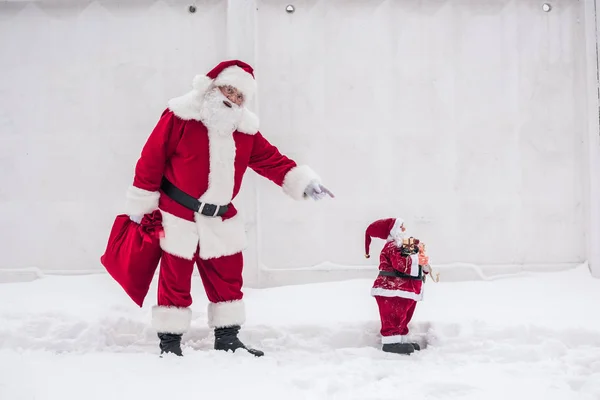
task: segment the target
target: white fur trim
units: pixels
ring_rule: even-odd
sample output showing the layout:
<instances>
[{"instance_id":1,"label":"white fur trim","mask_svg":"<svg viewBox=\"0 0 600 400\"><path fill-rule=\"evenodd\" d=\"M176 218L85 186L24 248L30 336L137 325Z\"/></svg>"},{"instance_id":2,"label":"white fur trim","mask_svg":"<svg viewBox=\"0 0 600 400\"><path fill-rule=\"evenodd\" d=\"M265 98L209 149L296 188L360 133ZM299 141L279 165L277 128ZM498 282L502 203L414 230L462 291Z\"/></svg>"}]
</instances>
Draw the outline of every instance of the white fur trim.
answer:
<instances>
[{"instance_id":1,"label":"white fur trim","mask_svg":"<svg viewBox=\"0 0 600 400\"><path fill-rule=\"evenodd\" d=\"M141 216L152 212L158 208L160 192L156 191L148 191L134 186L130 186L127 191L126 195L125 214L136 216Z\"/></svg>"},{"instance_id":2,"label":"white fur trim","mask_svg":"<svg viewBox=\"0 0 600 400\"><path fill-rule=\"evenodd\" d=\"M234 184L236 147L234 139L232 134L222 135L208 128L209 148L209 163L208 188L198 200L217 205L226 205L230 203L233 195Z\"/></svg>"},{"instance_id":3,"label":"white fur trim","mask_svg":"<svg viewBox=\"0 0 600 400\"><path fill-rule=\"evenodd\" d=\"M257 133L259 129L259 120L258 116L250 111L245 107L242 116L242 118L239 123L237 129L240 133L244 133L249 135L253 135Z\"/></svg>"},{"instance_id":4,"label":"white fur trim","mask_svg":"<svg viewBox=\"0 0 600 400\"><path fill-rule=\"evenodd\" d=\"M239 213L233 217L224 221L221 217L208 217L195 212L195 222L185 220L167 212L161 210L165 235L160 241L161 249L168 253L185 259L192 260L198 246L200 250L200 258L205 260L239 253L247 247L247 238L243 219Z\"/></svg>"},{"instance_id":5,"label":"white fur trim","mask_svg":"<svg viewBox=\"0 0 600 400\"><path fill-rule=\"evenodd\" d=\"M244 102L248 102L255 94L257 85L255 79L247 72L238 66L234 65L226 68L218 75L214 81L214 86L223 86L230 85L236 88L244 94Z\"/></svg>"},{"instance_id":6,"label":"white fur trim","mask_svg":"<svg viewBox=\"0 0 600 400\"><path fill-rule=\"evenodd\" d=\"M395 240L393 239L402 235L401 227L404 222L403 219L399 218L396 218L393 226L388 237L388 240Z\"/></svg>"},{"instance_id":7,"label":"white fur trim","mask_svg":"<svg viewBox=\"0 0 600 400\"><path fill-rule=\"evenodd\" d=\"M413 292L401 290L392 290L380 288L371 288L371 296L394 297L398 297L410 299L417 301L421 301L423 298L423 288L419 294Z\"/></svg>"},{"instance_id":8,"label":"white fur trim","mask_svg":"<svg viewBox=\"0 0 600 400\"><path fill-rule=\"evenodd\" d=\"M200 120L201 116L202 94L195 90L193 90L181 96L174 98L168 101L168 108L178 117L183 120Z\"/></svg>"},{"instance_id":9,"label":"white fur trim","mask_svg":"<svg viewBox=\"0 0 600 400\"><path fill-rule=\"evenodd\" d=\"M393 335L391 336L382 336L381 341L382 344L387 344L404 343L408 343L408 339L407 335Z\"/></svg>"},{"instance_id":10,"label":"white fur trim","mask_svg":"<svg viewBox=\"0 0 600 400\"><path fill-rule=\"evenodd\" d=\"M411 257L411 266L410 275L415 277L419 275L419 259L418 254L411 254L410 259Z\"/></svg>"},{"instance_id":11,"label":"white fur trim","mask_svg":"<svg viewBox=\"0 0 600 400\"><path fill-rule=\"evenodd\" d=\"M202 116L201 110L202 106L202 99L206 90L202 92L195 90L193 90L183 95L172 99L168 100L168 108L178 117L183 120L191 120L202 121ZM259 117L245 107L241 119L238 124L237 131L245 134L252 135L256 134L259 128Z\"/></svg>"},{"instance_id":12,"label":"white fur trim","mask_svg":"<svg viewBox=\"0 0 600 400\"><path fill-rule=\"evenodd\" d=\"M309 166L304 165L302 166L297 166L289 170L285 176L282 186L284 193L296 200L301 200L305 198L304 191L312 180L316 181L320 183L320 177Z\"/></svg>"},{"instance_id":13,"label":"white fur trim","mask_svg":"<svg viewBox=\"0 0 600 400\"><path fill-rule=\"evenodd\" d=\"M183 334L189 330L191 322L192 312L190 308L184 308L165 306L153 306L152 311L152 325L155 330L160 333L164 333Z\"/></svg>"},{"instance_id":14,"label":"white fur trim","mask_svg":"<svg viewBox=\"0 0 600 400\"><path fill-rule=\"evenodd\" d=\"M208 319L208 324L210 328L218 328L244 324L246 319L245 304L243 300L236 300L234 301L230 301L214 303L210 302L207 309Z\"/></svg>"},{"instance_id":15,"label":"white fur trim","mask_svg":"<svg viewBox=\"0 0 600 400\"><path fill-rule=\"evenodd\" d=\"M192 221L185 220L167 212L161 210L162 218L162 223L165 235L160 240L160 244L163 251L176 256L190 260L193 260L198 244L198 236L196 224Z\"/></svg>"},{"instance_id":16,"label":"white fur trim","mask_svg":"<svg viewBox=\"0 0 600 400\"><path fill-rule=\"evenodd\" d=\"M243 218L239 213L231 218L224 221L221 217L208 217L195 212L196 225L200 243L199 250L199 257L204 260L226 256L235 254L244 250L247 246L247 238Z\"/></svg>"},{"instance_id":17,"label":"white fur trim","mask_svg":"<svg viewBox=\"0 0 600 400\"><path fill-rule=\"evenodd\" d=\"M183 120L200 120L200 111L204 95L211 86L212 80L205 75L197 75L193 78L192 85L192 90L181 96L168 100L168 107L175 115Z\"/></svg>"}]
</instances>

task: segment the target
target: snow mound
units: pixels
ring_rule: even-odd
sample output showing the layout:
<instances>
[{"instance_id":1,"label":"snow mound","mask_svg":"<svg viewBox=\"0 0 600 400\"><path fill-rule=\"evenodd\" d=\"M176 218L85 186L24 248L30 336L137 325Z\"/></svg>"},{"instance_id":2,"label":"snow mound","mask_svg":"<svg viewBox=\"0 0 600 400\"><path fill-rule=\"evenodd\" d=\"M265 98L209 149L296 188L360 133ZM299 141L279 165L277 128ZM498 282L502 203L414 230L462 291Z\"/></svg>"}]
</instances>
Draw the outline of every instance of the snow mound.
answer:
<instances>
[{"instance_id":1,"label":"snow mound","mask_svg":"<svg viewBox=\"0 0 600 400\"><path fill-rule=\"evenodd\" d=\"M357 280L246 291L248 323L242 331L242 340L265 351L267 356L257 359L245 353L228 354L212 350L213 336L206 324L206 300L199 280L194 279L193 327L184 337L184 358L158 356L157 338L149 323L152 298L139 310L107 276L49 277L26 283L13 283L0 285L0 399L139 399L150 400L187 396L275 399L503 399L596 400L600 398L600 320L593 315L600 302L600 281L590 277L585 267L557 273L519 275L494 281L427 283L425 300L418 305L410 333L425 349L408 357L381 353L377 307L369 292L371 280Z\"/></svg>"}]
</instances>

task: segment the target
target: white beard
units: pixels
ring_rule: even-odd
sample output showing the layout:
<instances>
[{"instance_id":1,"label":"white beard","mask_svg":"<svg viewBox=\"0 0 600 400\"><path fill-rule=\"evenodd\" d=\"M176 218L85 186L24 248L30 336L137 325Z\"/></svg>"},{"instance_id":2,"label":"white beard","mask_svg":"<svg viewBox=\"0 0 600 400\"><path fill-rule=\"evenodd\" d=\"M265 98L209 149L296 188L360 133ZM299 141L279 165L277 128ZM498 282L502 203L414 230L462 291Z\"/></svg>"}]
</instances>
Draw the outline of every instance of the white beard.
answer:
<instances>
[{"instance_id":1,"label":"white beard","mask_svg":"<svg viewBox=\"0 0 600 400\"><path fill-rule=\"evenodd\" d=\"M231 135L237 128L243 114L243 108L228 100L221 92L218 88L213 88L206 93L203 100L200 112L201 120L210 131L222 136ZM232 105L231 109L222 102L227 101Z\"/></svg>"},{"instance_id":2,"label":"white beard","mask_svg":"<svg viewBox=\"0 0 600 400\"><path fill-rule=\"evenodd\" d=\"M401 232L403 231L399 231L397 235L393 237L392 236L392 240L396 245L397 247L401 247L403 244L403 240L406 238L410 237L410 233L409 235L407 231Z\"/></svg>"}]
</instances>

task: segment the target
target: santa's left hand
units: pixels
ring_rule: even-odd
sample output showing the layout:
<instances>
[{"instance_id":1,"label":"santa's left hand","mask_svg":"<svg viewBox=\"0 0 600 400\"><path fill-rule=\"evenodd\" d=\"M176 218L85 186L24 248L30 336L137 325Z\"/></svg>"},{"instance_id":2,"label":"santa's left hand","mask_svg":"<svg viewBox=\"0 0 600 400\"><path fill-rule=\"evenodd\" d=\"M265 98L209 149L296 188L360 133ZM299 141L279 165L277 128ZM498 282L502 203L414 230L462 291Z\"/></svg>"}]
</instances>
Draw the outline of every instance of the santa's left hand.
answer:
<instances>
[{"instance_id":1,"label":"santa's left hand","mask_svg":"<svg viewBox=\"0 0 600 400\"><path fill-rule=\"evenodd\" d=\"M305 195L310 197L314 200L319 200L323 198L328 195L332 198L336 197L329 190L322 185L314 181L307 186L304 192Z\"/></svg>"},{"instance_id":2,"label":"santa's left hand","mask_svg":"<svg viewBox=\"0 0 600 400\"><path fill-rule=\"evenodd\" d=\"M423 265L422 269L424 273L429 273L431 272L431 268L429 264L428 264L424 266Z\"/></svg>"}]
</instances>

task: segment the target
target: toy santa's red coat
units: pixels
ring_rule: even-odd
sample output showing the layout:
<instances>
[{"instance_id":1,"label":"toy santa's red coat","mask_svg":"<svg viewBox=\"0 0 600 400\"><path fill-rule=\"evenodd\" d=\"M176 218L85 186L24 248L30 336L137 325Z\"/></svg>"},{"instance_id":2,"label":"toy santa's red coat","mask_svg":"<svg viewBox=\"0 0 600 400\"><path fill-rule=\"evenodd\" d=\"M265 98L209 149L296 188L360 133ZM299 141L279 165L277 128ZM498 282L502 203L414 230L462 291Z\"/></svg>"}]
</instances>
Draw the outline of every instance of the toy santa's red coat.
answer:
<instances>
[{"instance_id":1,"label":"toy santa's red coat","mask_svg":"<svg viewBox=\"0 0 600 400\"><path fill-rule=\"evenodd\" d=\"M420 301L423 299L423 281L419 279L402 278L389 276L379 275L374 282L370 294L374 296L399 297ZM407 256L402 255L397 243L390 241L385 244L380 254L379 271L395 272L396 271L416 278L427 272L420 272L418 254L414 254Z\"/></svg>"}]
</instances>

